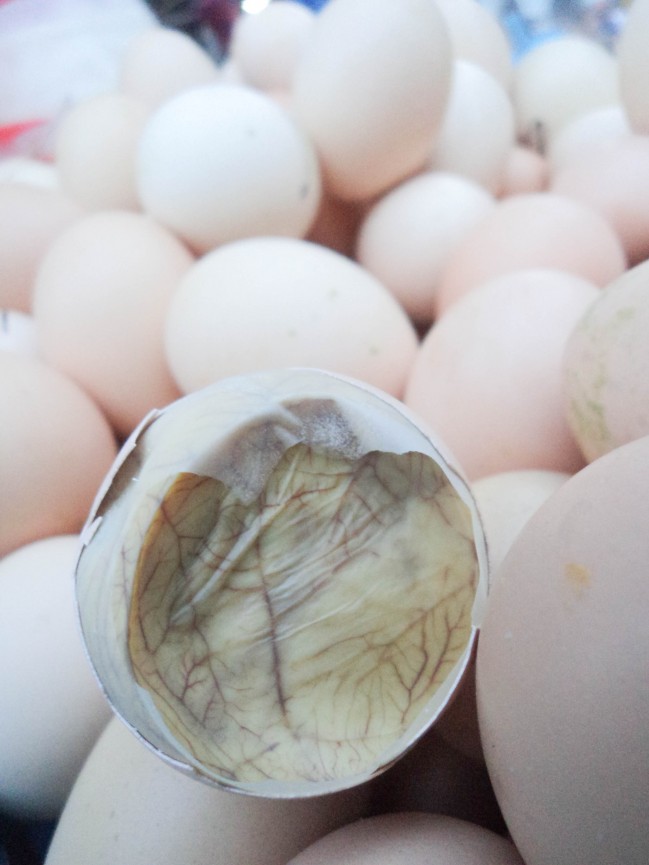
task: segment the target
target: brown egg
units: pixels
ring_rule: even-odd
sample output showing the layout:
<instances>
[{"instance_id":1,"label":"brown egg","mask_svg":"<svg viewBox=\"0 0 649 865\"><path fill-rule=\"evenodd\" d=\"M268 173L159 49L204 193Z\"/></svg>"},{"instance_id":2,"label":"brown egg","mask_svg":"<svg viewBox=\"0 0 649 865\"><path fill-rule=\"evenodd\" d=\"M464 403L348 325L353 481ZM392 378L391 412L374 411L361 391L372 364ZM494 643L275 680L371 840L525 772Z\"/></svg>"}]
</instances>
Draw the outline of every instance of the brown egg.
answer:
<instances>
[{"instance_id":1,"label":"brown egg","mask_svg":"<svg viewBox=\"0 0 649 865\"><path fill-rule=\"evenodd\" d=\"M89 397L71 380L37 360L11 352L0 352L0 557L24 544L50 535L72 533L80 531L101 481L116 455L116 445L107 421Z\"/></svg>"},{"instance_id":2,"label":"brown egg","mask_svg":"<svg viewBox=\"0 0 649 865\"><path fill-rule=\"evenodd\" d=\"M27 313L31 311L33 283L37 269L49 245L55 237L85 214L80 205L59 191L16 182L1 182L0 190L0 306Z\"/></svg>"},{"instance_id":3,"label":"brown egg","mask_svg":"<svg viewBox=\"0 0 649 865\"><path fill-rule=\"evenodd\" d=\"M150 409L163 406L180 395L167 368L163 348L163 324L172 292L194 259L177 238L147 216L123 211L103 211L86 217L60 236L50 248L39 271L34 291L34 313L40 350L46 360L67 374L88 391L101 407L120 435L127 435Z\"/></svg>"},{"instance_id":4,"label":"brown egg","mask_svg":"<svg viewBox=\"0 0 649 865\"><path fill-rule=\"evenodd\" d=\"M572 477L542 505L514 542L492 586L478 646L477 693L480 727L486 760L505 821L526 865L571 865L575 863L645 865L649 852L647 756L649 752L649 679L647 675L649 595L647 576L649 542L645 519L649 508L649 437L611 451Z\"/></svg>"},{"instance_id":5,"label":"brown egg","mask_svg":"<svg viewBox=\"0 0 649 865\"><path fill-rule=\"evenodd\" d=\"M601 287L624 272L628 263L622 245L614 230L604 217L587 205L556 193L542 192L513 196L499 201L495 208L468 234L451 256L444 271L436 297L437 313L441 313L473 287L491 278L523 269L546 268L561 270L580 276Z\"/></svg>"},{"instance_id":6,"label":"brown egg","mask_svg":"<svg viewBox=\"0 0 649 865\"><path fill-rule=\"evenodd\" d=\"M574 325L598 293L594 285L574 275L553 271L528 271L509 274L476 287L444 313L425 336L411 370L403 401L429 424L446 443L471 481L496 472L523 469L546 469L571 473L584 463L564 416L561 371L562 352Z\"/></svg>"},{"instance_id":7,"label":"brown egg","mask_svg":"<svg viewBox=\"0 0 649 865\"><path fill-rule=\"evenodd\" d=\"M135 160L139 140L150 110L144 102L126 94L109 92L85 100L72 107L62 118L57 127L55 148L57 168L63 190L85 207L92 210L115 208L139 210L139 200L136 188Z\"/></svg>"}]
</instances>

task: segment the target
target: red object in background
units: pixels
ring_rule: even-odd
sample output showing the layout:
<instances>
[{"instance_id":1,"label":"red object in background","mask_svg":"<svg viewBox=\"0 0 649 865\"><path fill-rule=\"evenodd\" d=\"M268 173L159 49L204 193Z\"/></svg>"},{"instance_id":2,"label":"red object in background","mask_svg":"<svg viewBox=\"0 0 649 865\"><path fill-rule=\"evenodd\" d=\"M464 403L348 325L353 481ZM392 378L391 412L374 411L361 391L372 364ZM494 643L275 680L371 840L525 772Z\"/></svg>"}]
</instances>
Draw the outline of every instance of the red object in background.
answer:
<instances>
[{"instance_id":1,"label":"red object in background","mask_svg":"<svg viewBox=\"0 0 649 865\"><path fill-rule=\"evenodd\" d=\"M4 151L13 149L16 142L23 134L29 132L34 129L44 126L48 121L43 119L34 119L0 126L0 156ZM7 2L11 2L11 0L0 0L0 5Z\"/></svg>"}]
</instances>

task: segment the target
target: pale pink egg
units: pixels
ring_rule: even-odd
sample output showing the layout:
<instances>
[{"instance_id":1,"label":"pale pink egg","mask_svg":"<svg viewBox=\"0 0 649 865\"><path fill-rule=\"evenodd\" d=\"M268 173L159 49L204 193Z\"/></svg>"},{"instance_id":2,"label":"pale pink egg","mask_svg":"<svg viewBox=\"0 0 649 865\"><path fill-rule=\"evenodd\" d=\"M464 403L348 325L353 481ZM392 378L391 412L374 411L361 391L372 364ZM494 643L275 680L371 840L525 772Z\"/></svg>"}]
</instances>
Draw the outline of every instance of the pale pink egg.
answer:
<instances>
[{"instance_id":1,"label":"pale pink egg","mask_svg":"<svg viewBox=\"0 0 649 865\"><path fill-rule=\"evenodd\" d=\"M193 257L178 239L147 216L123 211L103 211L86 217L60 236L50 248L39 271L35 286L34 309L40 351L45 359L75 380L96 400L120 435L127 435L150 409L165 405L179 395L166 364L163 347L163 325L171 296L181 278L193 262Z\"/></svg>"},{"instance_id":2,"label":"pale pink egg","mask_svg":"<svg viewBox=\"0 0 649 865\"><path fill-rule=\"evenodd\" d=\"M482 186L462 176L440 171L429 171L416 176L395 187L370 207L361 225L356 246L356 259L387 286L414 320L429 324L433 316L434 298L444 266L450 255L468 233L495 205L494 197Z\"/></svg>"},{"instance_id":3,"label":"pale pink egg","mask_svg":"<svg viewBox=\"0 0 649 865\"><path fill-rule=\"evenodd\" d=\"M614 140L573 160L555 174L549 188L557 194L573 197L596 210L609 221L618 236L627 256L629 264L633 265L649 257L649 136L629 135Z\"/></svg>"},{"instance_id":4,"label":"pale pink egg","mask_svg":"<svg viewBox=\"0 0 649 865\"><path fill-rule=\"evenodd\" d=\"M80 531L100 483L116 455L116 444L107 420L86 393L66 376L35 359L12 352L0 352L0 556L30 542L50 535L72 533Z\"/></svg>"},{"instance_id":5,"label":"pale pink egg","mask_svg":"<svg viewBox=\"0 0 649 865\"><path fill-rule=\"evenodd\" d=\"M435 430L454 454L470 481L499 472L521 469L545 469L573 473L584 461L564 417L561 366L563 349L574 326L588 305L598 296L598 288L581 277L556 271L528 271L509 274L477 287L445 312L425 336L412 369L403 401Z\"/></svg>"},{"instance_id":6,"label":"pale pink egg","mask_svg":"<svg viewBox=\"0 0 649 865\"><path fill-rule=\"evenodd\" d=\"M62 118L58 125L55 145L56 163L62 189L85 207L92 210L113 208L140 209L135 180L135 160L140 137L150 110L144 102L126 94L109 92L83 101L72 107Z\"/></svg>"},{"instance_id":7,"label":"pale pink egg","mask_svg":"<svg viewBox=\"0 0 649 865\"><path fill-rule=\"evenodd\" d=\"M469 233L450 257L444 271L436 297L437 313L441 313L473 287L491 278L523 269L546 268L561 270L580 276L601 287L621 274L627 268L627 259L618 236L606 218L589 206L566 196L545 192L512 196L502 200Z\"/></svg>"},{"instance_id":8,"label":"pale pink egg","mask_svg":"<svg viewBox=\"0 0 649 865\"><path fill-rule=\"evenodd\" d=\"M549 181L549 168L546 158L532 148L521 145L514 145L510 150L504 167L501 184L498 194L502 197L506 197L514 195L542 192L546 189Z\"/></svg>"}]
</instances>

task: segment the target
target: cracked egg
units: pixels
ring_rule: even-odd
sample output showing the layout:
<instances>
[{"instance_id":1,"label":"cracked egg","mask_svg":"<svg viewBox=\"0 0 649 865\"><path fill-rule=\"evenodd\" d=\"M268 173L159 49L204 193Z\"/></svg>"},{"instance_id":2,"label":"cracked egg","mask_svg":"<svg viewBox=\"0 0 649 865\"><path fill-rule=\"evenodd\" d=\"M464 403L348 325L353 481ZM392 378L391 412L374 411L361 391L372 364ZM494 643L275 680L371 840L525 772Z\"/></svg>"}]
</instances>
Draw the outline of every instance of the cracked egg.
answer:
<instances>
[{"instance_id":1,"label":"cracked egg","mask_svg":"<svg viewBox=\"0 0 649 865\"><path fill-rule=\"evenodd\" d=\"M174 766L207 782L249 794L274 797L319 795L363 783L395 762L431 726L449 702L468 663L484 604L487 576L483 534L471 492L443 448L398 401L363 384L316 370L282 370L224 379L149 415L126 443L98 495L84 531L75 580L81 627L91 662L113 710L151 748Z\"/></svg>"}]
</instances>

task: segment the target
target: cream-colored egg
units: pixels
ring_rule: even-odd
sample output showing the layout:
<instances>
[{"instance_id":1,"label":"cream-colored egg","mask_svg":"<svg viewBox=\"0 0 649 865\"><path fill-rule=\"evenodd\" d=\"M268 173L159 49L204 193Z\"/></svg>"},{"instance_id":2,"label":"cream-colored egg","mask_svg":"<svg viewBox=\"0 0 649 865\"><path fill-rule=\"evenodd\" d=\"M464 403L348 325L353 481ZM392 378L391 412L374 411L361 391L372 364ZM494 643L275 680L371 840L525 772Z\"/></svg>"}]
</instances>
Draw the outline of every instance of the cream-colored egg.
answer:
<instances>
[{"instance_id":1,"label":"cream-colored egg","mask_svg":"<svg viewBox=\"0 0 649 865\"><path fill-rule=\"evenodd\" d=\"M128 42L123 54L119 70L119 86L121 91L152 106L156 106L179 93L190 88L214 82L220 79L220 70L215 62L196 40L180 30L167 27L153 27L143 31Z\"/></svg>"},{"instance_id":2,"label":"cream-colored egg","mask_svg":"<svg viewBox=\"0 0 649 865\"><path fill-rule=\"evenodd\" d=\"M54 238L83 216L84 212L80 205L59 191L18 182L1 182L0 190L0 306L27 313L31 312L33 284L38 267L47 249Z\"/></svg>"},{"instance_id":3,"label":"cream-colored egg","mask_svg":"<svg viewBox=\"0 0 649 865\"><path fill-rule=\"evenodd\" d=\"M356 865L429 865L433 862L448 865L523 865L521 858L511 843L496 833L462 820L446 816L411 812L403 812L378 816L352 823L324 837L290 861L289 865L347 865L352 862Z\"/></svg>"},{"instance_id":4,"label":"cream-colored egg","mask_svg":"<svg viewBox=\"0 0 649 865\"><path fill-rule=\"evenodd\" d=\"M646 86L647 72L647 56L649 49L649 2L645 0L634 0L630 5L623 32L617 43L616 51L620 96L629 122L634 132L642 134L649 133L649 97Z\"/></svg>"},{"instance_id":5,"label":"cream-colored egg","mask_svg":"<svg viewBox=\"0 0 649 865\"><path fill-rule=\"evenodd\" d=\"M288 238L251 238L220 247L198 261L180 283L169 308L166 325L167 361L182 391L189 392L227 376L273 368L297 366L317 367L357 378L398 397L401 393L418 345L414 328L399 304L379 281L356 263L331 250L306 241Z\"/></svg>"},{"instance_id":6,"label":"cream-colored egg","mask_svg":"<svg viewBox=\"0 0 649 865\"><path fill-rule=\"evenodd\" d=\"M326 184L336 196L348 199L370 199L423 166L442 117L451 83L452 53L449 35L442 15L430 0L402 0L397 4L388 0L330 0L318 15L309 42L295 71L294 86L295 112L320 153Z\"/></svg>"},{"instance_id":7,"label":"cream-colored egg","mask_svg":"<svg viewBox=\"0 0 649 865\"><path fill-rule=\"evenodd\" d=\"M623 108L620 104L611 104L580 115L562 127L549 144L547 156L552 173L558 172L571 162L578 161L585 155L596 149L629 135L631 130Z\"/></svg>"},{"instance_id":8,"label":"cream-colored egg","mask_svg":"<svg viewBox=\"0 0 649 865\"><path fill-rule=\"evenodd\" d=\"M0 309L0 351L11 351L35 357L38 353L35 323L31 315L15 310Z\"/></svg>"},{"instance_id":9,"label":"cream-colored egg","mask_svg":"<svg viewBox=\"0 0 649 865\"><path fill-rule=\"evenodd\" d=\"M625 251L629 264L633 265L649 258L649 136L629 135L615 140L575 159L554 175L550 188L554 192L582 202L602 214L612 225Z\"/></svg>"},{"instance_id":10,"label":"cream-colored egg","mask_svg":"<svg viewBox=\"0 0 649 865\"><path fill-rule=\"evenodd\" d=\"M40 351L44 359L74 379L96 400L116 430L126 436L149 410L171 402L179 393L167 368L163 345L163 328L171 296L181 278L193 263L193 257L176 237L145 215L120 211L102 211L80 220L51 245L38 273L34 294L34 311Z\"/></svg>"},{"instance_id":11,"label":"cream-colored egg","mask_svg":"<svg viewBox=\"0 0 649 865\"><path fill-rule=\"evenodd\" d=\"M510 150L504 166L501 183L498 193L501 197L543 192L547 187L550 173L548 163L545 157L530 147L515 144Z\"/></svg>"},{"instance_id":12,"label":"cream-colored egg","mask_svg":"<svg viewBox=\"0 0 649 865\"><path fill-rule=\"evenodd\" d=\"M414 320L429 324L433 316L434 298L446 261L465 236L495 205L494 198L484 187L460 175L438 171L424 172L403 182L380 198L368 211L361 225L356 246L356 259L387 286Z\"/></svg>"},{"instance_id":13,"label":"cream-colored egg","mask_svg":"<svg viewBox=\"0 0 649 865\"><path fill-rule=\"evenodd\" d=\"M501 185L509 153L515 142L515 125L513 108L509 95L498 81L480 66L463 60L455 60L453 68L452 84L442 123L434 138L429 166L438 170L456 173L481 184L491 192L497 191Z\"/></svg>"},{"instance_id":14,"label":"cream-colored egg","mask_svg":"<svg viewBox=\"0 0 649 865\"><path fill-rule=\"evenodd\" d=\"M603 456L572 477L540 507L514 542L491 589L478 647L477 692L480 729L489 772L509 831L527 865L571 865L575 863L645 865L649 848L649 831L645 813L649 790L647 759L649 752L649 679L647 675L649 588L646 576L649 547L646 518L649 507L649 438L643 438Z\"/></svg>"},{"instance_id":15,"label":"cream-colored egg","mask_svg":"<svg viewBox=\"0 0 649 865\"><path fill-rule=\"evenodd\" d=\"M152 115L141 138L138 160L138 189L144 209L200 252L239 238L268 234L299 237L307 232L314 218L320 198L320 178L317 158L310 142L288 113L270 97L247 86L216 84L187 90L161 105Z\"/></svg>"},{"instance_id":16,"label":"cream-colored egg","mask_svg":"<svg viewBox=\"0 0 649 865\"><path fill-rule=\"evenodd\" d=\"M315 13L306 6L294 0L275 0L256 14L241 14L235 21L229 45L229 52L246 82L253 86L266 91L279 90L290 90L296 66L308 42L315 19Z\"/></svg>"},{"instance_id":17,"label":"cream-colored egg","mask_svg":"<svg viewBox=\"0 0 649 865\"><path fill-rule=\"evenodd\" d=\"M190 862L194 865L283 865L301 850L328 832L363 815L368 805L366 788L316 798L283 800L244 796L215 789L181 774L174 768L164 763L130 733L116 718L108 726L91 753L77 780L59 822L46 858L46 865L112 865L116 863L171 865Z\"/></svg>"},{"instance_id":18,"label":"cream-colored egg","mask_svg":"<svg viewBox=\"0 0 649 865\"><path fill-rule=\"evenodd\" d=\"M478 284L494 277L524 269L540 268L562 270L603 286L624 272L628 263L621 242L608 220L591 207L575 200L555 193L543 192L512 196L502 200L468 234L449 258L436 295L436 309L439 314Z\"/></svg>"},{"instance_id":19,"label":"cream-colored egg","mask_svg":"<svg viewBox=\"0 0 649 865\"><path fill-rule=\"evenodd\" d=\"M513 97L519 135L543 150L563 126L579 115L610 104L618 102L617 65L611 53L597 41L581 35L565 35L542 42L527 52L516 66L514 74Z\"/></svg>"},{"instance_id":20,"label":"cream-colored egg","mask_svg":"<svg viewBox=\"0 0 649 865\"><path fill-rule=\"evenodd\" d=\"M508 36L500 21L489 6L473 0L436 0L436 4L445 19L449 32L455 57L472 62L482 67L491 75L509 92L513 77L513 68L512 51Z\"/></svg>"},{"instance_id":21,"label":"cream-colored egg","mask_svg":"<svg viewBox=\"0 0 649 865\"><path fill-rule=\"evenodd\" d=\"M588 462L621 445L649 434L649 346L647 339L649 324L649 262L642 262L606 287L577 323L567 343L564 359L564 388L566 417Z\"/></svg>"},{"instance_id":22,"label":"cream-colored egg","mask_svg":"<svg viewBox=\"0 0 649 865\"><path fill-rule=\"evenodd\" d=\"M64 114L57 128L55 145L56 163L62 189L86 208L93 210L116 208L136 210L140 207L136 188L135 161L139 140L150 110L142 101L123 93L109 92L78 102Z\"/></svg>"},{"instance_id":23,"label":"cream-colored egg","mask_svg":"<svg viewBox=\"0 0 649 865\"><path fill-rule=\"evenodd\" d=\"M73 574L79 547L78 535L58 535L22 546L0 560L0 686L3 696L0 712L0 806L3 811L26 818L57 818L85 758L111 715L110 709L93 676L81 641L76 615Z\"/></svg>"},{"instance_id":24,"label":"cream-colored egg","mask_svg":"<svg viewBox=\"0 0 649 865\"><path fill-rule=\"evenodd\" d=\"M563 414L561 356L571 330L598 292L593 283L566 273L550 271L526 271L507 275L475 288L442 315L424 338L412 369L405 394L405 403L428 423L447 444L471 481L496 472L523 469L547 469L572 473L584 463Z\"/></svg>"},{"instance_id":25,"label":"cream-colored egg","mask_svg":"<svg viewBox=\"0 0 649 865\"><path fill-rule=\"evenodd\" d=\"M51 535L78 532L81 528L100 482L116 456L116 446L107 421L89 397L71 380L37 360L14 352L0 352L0 556L34 540Z\"/></svg>"}]
</instances>

